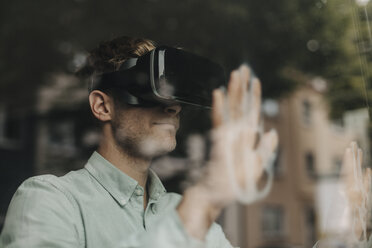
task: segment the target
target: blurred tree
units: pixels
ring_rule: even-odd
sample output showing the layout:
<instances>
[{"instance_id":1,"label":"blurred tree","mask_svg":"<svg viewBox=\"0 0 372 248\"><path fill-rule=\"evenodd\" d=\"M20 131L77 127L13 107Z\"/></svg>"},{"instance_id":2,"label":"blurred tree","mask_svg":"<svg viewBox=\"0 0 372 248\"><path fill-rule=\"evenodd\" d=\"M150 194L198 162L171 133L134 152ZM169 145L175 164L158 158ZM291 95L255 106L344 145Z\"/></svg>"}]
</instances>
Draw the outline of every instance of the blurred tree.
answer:
<instances>
[{"instance_id":1,"label":"blurred tree","mask_svg":"<svg viewBox=\"0 0 372 248\"><path fill-rule=\"evenodd\" d=\"M348 91L360 82L358 75L360 66L353 45L352 6L354 2L349 0L331 1L323 0L315 1L311 0L293 1L289 0L245 1L208 0L204 1L191 0L181 1L164 0L128 1L111 0L103 2L95 0L45 1L32 2L20 1L3 1L0 29L0 88L6 97L13 99L15 94L33 102L34 93L40 84L46 83L46 74L58 71L72 71L77 54L87 48L91 48L101 40L124 34L131 36L145 36L166 44L177 45L212 58L225 66L229 70L236 67L242 62L249 62L263 81L264 94L268 97L277 97L293 89L298 82L285 76L285 68L296 68L304 73L323 76L330 81L330 102L333 104L337 102L346 107L351 105L341 103L344 95L334 94L342 89ZM354 95L359 96L360 92L356 89Z\"/></svg>"},{"instance_id":2,"label":"blurred tree","mask_svg":"<svg viewBox=\"0 0 372 248\"><path fill-rule=\"evenodd\" d=\"M354 44L360 44L359 33L368 34L360 27L366 27L366 21L355 14L358 8L353 0L328 1L324 0L303 0L299 1L285 0L250 1L240 0L229 1L225 0L187 0L183 1L165 0L128 0L124 1L116 0L101 1L95 0L61 0L51 1L43 0L36 2L18 0L16 1L1 1L0 6L0 95L2 100L10 105L31 110L35 108L40 86L50 83L50 74L62 72L72 73L83 61L85 52L95 46L100 41L122 35L148 37L164 44L179 46L203 55L221 63L229 71L243 62L249 63L261 79L265 97L279 97L290 92L303 81L287 73L293 69L306 75L321 76L329 81L328 99L332 107L331 116L335 118L340 117L344 110L365 106L366 96L371 94L364 91L363 81L369 78L361 76L360 68L368 69L361 66L360 57ZM206 131L209 127L208 119L203 118L197 123L192 120L206 115L203 111L185 120L188 129ZM355 19L362 22L355 25Z\"/></svg>"},{"instance_id":3,"label":"blurred tree","mask_svg":"<svg viewBox=\"0 0 372 248\"><path fill-rule=\"evenodd\" d=\"M351 19L348 23L348 27L341 26L345 33L345 40L338 49L346 52L342 55L331 59L337 61L331 61L333 66L329 68L329 78L331 83L329 89L328 98L331 108L331 117L335 118L339 118L345 110L356 109L365 107L369 107L369 103L372 99L371 82L371 57L372 41L370 23L368 16L372 9L372 5L361 5L356 2L360 1L347 1L346 6L343 11Z\"/></svg>"}]
</instances>

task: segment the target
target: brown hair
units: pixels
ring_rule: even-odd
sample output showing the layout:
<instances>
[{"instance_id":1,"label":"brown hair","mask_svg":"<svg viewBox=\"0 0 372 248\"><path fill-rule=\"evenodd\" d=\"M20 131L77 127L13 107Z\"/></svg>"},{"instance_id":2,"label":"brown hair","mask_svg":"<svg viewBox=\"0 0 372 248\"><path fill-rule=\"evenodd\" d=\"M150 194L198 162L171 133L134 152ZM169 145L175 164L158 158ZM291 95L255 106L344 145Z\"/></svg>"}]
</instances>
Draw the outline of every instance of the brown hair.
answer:
<instances>
[{"instance_id":1,"label":"brown hair","mask_svg":"<svg viewBox=\"0 0 372 248\"><path fill-rule=\"evenodd\" d=\"M90 51L88 56L86 65L78 71L78 75L85 77L95 75L93 74L98 74L110 72L118 70L121 64L129 58L133 58L141 56L155 48L155 44L152 40L141 38L133 38L125 36L121 36L109 41L105 41L100 43L98 47Z\"/></svg>"},{"instance_id":2,"label":"brown hair","mask_svg":"<svg viewBox=\"0 0 372 248\"><path fill-rule=\"evenodd\" d=\"M105 41L100 43L98 47L90 51L86 62L85 66L80 69L77 73L78 76L82 78L88 78L90 82L95 75L116 71L119 69L123 62L130 58L135 58L143 55L152 50L156 47L154 42L152 40L141 38L134 38L125 36L121 36L109 41ZM109 95L113 98L116 106L122 107L126 105L116 91L111 89L107 89L103 91Z\"/></svg>"}]
</instances>

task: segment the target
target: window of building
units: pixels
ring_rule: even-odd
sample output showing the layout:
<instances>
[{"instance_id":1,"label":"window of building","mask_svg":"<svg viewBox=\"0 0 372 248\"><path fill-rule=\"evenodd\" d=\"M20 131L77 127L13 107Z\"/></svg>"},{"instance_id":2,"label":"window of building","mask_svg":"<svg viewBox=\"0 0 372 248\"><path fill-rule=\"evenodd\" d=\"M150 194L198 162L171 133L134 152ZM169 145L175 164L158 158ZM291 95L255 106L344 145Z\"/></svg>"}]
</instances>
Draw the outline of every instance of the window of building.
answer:
<instances>
[{"instance_id":1,"label":"window of building","mask_svg":"<svg viewBox=\"0 0 372 248\"><path fill-rule=\"evenodd\" d=\"M273 166L275 176L279 176L283 175L283 163L279 160L281 160L281 150L279 147L277 150L276 157L274 161Z\"/></svg>"},{"instance_id":2,"label":"window of building","mask_svg":"<svg viewBox=\"0 0 372 248\"><path fill-rule=\"evenodd\" d=\"M308 247L312 247L316 242L316 214L314 208L310 206L305 208L305 222L306 228L305 235L306 235L305 239L305 243L307 246Z\"/></svg>"},{"instance_id":3,"label":"window of building","mask_svg":"<svg viewBox=\"0 0 372 248\"><path fill-rule=\"evenodd\" d=\"M265 238L274 238L283 237L285 234L285 222L284 224L285 218L284 213L284 209L282 206L278 205L267 205L262 208L262 232Z\"/></svg>"},{"instance_id":4,"label":"window of building","mask_svg":"<svg viewBox=\"0 0 372 248\"><path fill-rule=\"evenodd\" d=\"M305 155L304 159L305 161L305 166L308 176L312 177L313 179L316 175L315 163L315 159L314 156L312 152L307 152Z\"/></svg>"},{"instance_id":5,"label":"window of building","mask_svg":"<svg viewBox=\"0 0 372 248\"><path fill-rule=\"evenodd\" d=\"M312 107L311 103L307 100L304 100L302 103L302 117L303 121L306 125L310 125L311 123Z\"/></svg>"},{"instance_id":6,"label":"window of building","mask_svg":"<svg viewBox=\"0 0 372 248\"><path fill-rule=\"evenodd\" d=\"M341 170L342 166L342 161L341 157L336 157L333 159L333 163L332 174L333 174L337 176L340 175Z\"/></svg>"}]
</instances>

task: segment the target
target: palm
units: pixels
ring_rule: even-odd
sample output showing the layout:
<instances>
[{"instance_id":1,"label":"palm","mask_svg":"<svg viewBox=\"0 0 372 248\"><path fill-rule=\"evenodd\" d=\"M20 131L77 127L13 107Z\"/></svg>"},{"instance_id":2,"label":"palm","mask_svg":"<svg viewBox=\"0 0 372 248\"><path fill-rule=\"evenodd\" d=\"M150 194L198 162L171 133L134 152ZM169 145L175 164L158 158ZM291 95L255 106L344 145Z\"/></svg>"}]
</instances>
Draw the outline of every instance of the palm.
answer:
<instances>
[{"instance_id":1,"label":"palm","mask_svg":"<svg viewBox=\"0 0 372 248\"><path fill-rule=\"evenodd\" d=\"M254 202L255 186L277 146L278 138L275 131L271 131L262 135L257 143L257 137L260 137L259 127L261 100L261 90L260 83L257 79L253 79L250 86L250 73L248 67L242 66L239 71L233 71L231 74L228 90L226 94L221 90L215 90L213 97L213 105L212 118L213 122L211 159L206 169L204 184L213 192L212 197L218 203L225 204L233 200L238 199L246 203Z\"/></svg>"}]
</instances>

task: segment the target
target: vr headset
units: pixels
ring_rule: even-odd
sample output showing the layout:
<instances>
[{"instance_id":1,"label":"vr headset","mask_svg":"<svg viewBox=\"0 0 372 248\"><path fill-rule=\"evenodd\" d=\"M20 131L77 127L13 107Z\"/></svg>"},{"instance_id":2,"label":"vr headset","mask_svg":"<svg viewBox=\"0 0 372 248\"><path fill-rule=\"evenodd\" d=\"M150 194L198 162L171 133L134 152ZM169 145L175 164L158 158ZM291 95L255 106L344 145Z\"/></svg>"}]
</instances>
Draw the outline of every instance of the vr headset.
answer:
<instances>
[{"instance_id":1,"label":"vr headset","mask_svg":"<svg viewBox=\"0 0 372 248\"><path fill-rule=\"evenodd\" d=\"M109 89L120 95L127 104L142 107L158 105L164 105L185 104L207 108L211 108L213 89L226 85L225 75L222 67L206 58L175 48L164 46L160 46L140 57L127 59L121 66L118 71L103 74L93 77L90 90L105 90Z\"/></svg>"}]
</instances>

